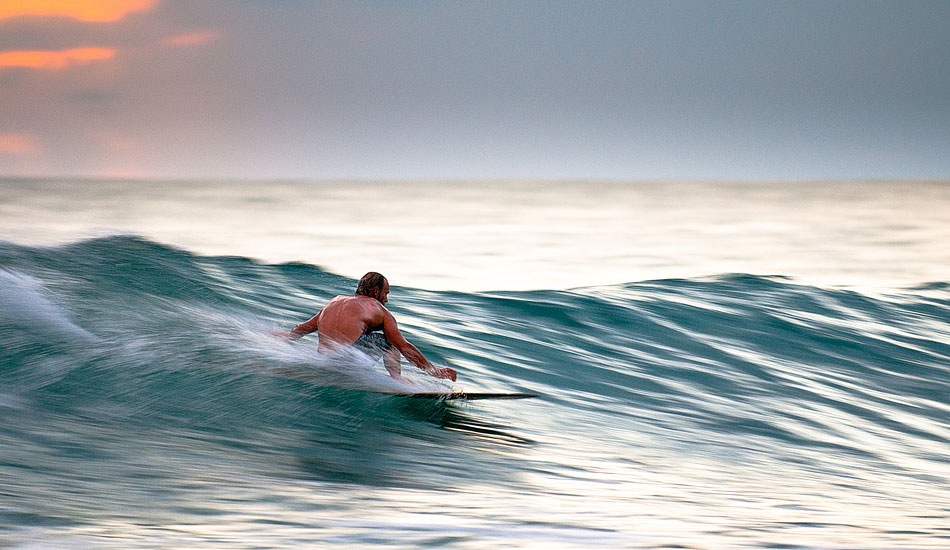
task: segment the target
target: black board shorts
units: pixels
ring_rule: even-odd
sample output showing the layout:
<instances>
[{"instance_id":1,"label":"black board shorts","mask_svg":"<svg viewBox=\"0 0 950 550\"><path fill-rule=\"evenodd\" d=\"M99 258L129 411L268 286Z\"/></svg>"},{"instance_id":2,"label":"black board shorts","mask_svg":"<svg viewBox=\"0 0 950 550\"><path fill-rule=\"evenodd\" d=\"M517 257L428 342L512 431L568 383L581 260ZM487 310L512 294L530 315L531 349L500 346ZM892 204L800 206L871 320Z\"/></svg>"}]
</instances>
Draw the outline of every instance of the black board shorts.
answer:
<instances>
[{"instance_id":1,"label":"black board shorts","mask_svg":"<svg viewBox=\"0 0 950 550\"><path fill-rule=\"evenodd\" d=\"M368 355L375 360L379 359L393 347L382 332L368 332L363 334L354 342L353 347Z\"/></svg>"}]
</instances>

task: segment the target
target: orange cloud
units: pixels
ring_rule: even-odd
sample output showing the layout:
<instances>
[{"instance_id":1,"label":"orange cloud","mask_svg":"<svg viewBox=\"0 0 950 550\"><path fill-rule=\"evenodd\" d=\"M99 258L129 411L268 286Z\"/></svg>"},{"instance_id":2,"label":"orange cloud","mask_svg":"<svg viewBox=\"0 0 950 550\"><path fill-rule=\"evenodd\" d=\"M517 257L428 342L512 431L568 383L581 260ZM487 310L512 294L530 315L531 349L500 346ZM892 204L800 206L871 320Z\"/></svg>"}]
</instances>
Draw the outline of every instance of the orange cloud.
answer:
<instances>
[{"instance_id":1,"label":"orange cloud","mask_svg":"<svg viewBox=\"0 0 950 550\"><path fill-rule=\"evenodd\" d=\"M66 17L88 22L108 22L120 20L130 12L148 10L155 6L158 0L0 0L0 20L20 16L43 16Z\"/></svg>"},{"instance_id":2,"label":"orange cloud","mask_svg":"<svg viewBox=\"0 0 950 550\"><path fill-rule=\"evenodd\" d=\"M35 137L27 134L11 133L0 133L0 154L17 155L26 155L36 153L40 151L40 147Z\"/></svg>"},{"instance_id":3,"label":"orange cloud","mask_svg":"<svg viewBox=\"0 0 950 550\"><path fill-rule=\"evenodd\" d=\"M165 39L163 42L168 45L177 46L193 46L206 44L219 38L220 34L218 31L210 30L207 30L174 36Z\"/></svg>"},{"instance_id":4,"label":"orange cloud","mask_svg":"<svg viewBox=\"0 0 950 550\"><path fill-rule=\"evenodd\" d=\"M110 59L116 55L117 51L111 48L88 47L56 51L40 50L31 50L0 52L0 69L8 67L20 67L46 69L61 69L72 65L85 64L93 61Z\"/></svg>"}]
</instances>

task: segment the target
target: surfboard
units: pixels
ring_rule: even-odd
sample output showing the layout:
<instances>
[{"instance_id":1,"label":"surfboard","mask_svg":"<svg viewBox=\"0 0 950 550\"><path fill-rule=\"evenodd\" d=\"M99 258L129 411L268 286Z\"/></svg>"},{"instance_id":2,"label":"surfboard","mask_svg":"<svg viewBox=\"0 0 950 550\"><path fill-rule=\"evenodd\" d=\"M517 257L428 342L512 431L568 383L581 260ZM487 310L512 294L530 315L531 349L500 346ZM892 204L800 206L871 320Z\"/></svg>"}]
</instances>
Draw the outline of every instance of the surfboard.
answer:
<instances>
[{"instance_id":1,"label":"surfboard","mask_svg":"<svg viewBox=\"0 0 950 550\"><path fill-rule=\"evenodd\" d=\"M539 394L527 393L498 393L476 392L452 392L448 393L436 392L419 392L421 393L396 394L397 395L411 398L444 400L471 400L494 399L522 399L539 397Z\"/></svg>"}]
</instances>

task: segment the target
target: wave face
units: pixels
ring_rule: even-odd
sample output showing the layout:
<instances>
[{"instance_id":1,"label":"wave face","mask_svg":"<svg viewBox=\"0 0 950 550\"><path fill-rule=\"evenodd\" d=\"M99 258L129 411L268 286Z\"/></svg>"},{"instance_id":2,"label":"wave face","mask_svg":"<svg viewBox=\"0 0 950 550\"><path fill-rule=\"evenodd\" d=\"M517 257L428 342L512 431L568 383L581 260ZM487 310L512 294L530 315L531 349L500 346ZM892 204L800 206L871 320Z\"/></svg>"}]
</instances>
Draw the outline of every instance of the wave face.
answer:
<instances>
[{"instance_id":1,"label":"wave face","mask_svg":"<svg viewBox=\"0 0 950 550\"><path fill-rule=\"evenodd\" d=\"M290 344L271 334L308 318L333 295L352 293L356 282L305 264L264 265L242 257L203 257L134 236L114 236L49 248L0 243L0 536L12 546L94 540L98 547L304 546L329 541L354 548L384 542L398 546L705 547L760 547L781 544L828 548L939 547L950 539L950 287L942 282L871 296L848 290L807 286L779 277L728 275L705 279L653 281L566 291L459 293L394 287L389 305L404 332L432 361L459 370L453 387L412 372L407 386L390 380L381 366L358 354L321 357L314 337ZM542 393L539 400L457 403L400 399L384 392L451 389Z\"/></svg>"}]
</instances>

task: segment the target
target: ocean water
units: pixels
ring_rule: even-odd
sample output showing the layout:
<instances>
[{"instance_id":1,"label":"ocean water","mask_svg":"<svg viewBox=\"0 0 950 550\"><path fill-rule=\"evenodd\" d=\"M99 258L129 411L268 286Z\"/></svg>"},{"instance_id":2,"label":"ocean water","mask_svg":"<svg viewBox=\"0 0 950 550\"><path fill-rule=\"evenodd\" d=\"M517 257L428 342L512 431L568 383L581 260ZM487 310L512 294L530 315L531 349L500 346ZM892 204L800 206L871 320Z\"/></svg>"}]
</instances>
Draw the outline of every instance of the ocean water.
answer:
<instances>
[{"instance_id":1,"label":"ocean water","mask_svg":"<svg viewBox=\"0 0 950 550\"><path fill-rule=\"evenodd\" d=\"M925 549L950 547L950 182L683 183L518 182L161 182L1 180L0 185L0 548L690 548ZM433 362L458 369L458 382L436 381L405 365L410 381L400 384L359 353L320 356L314 336L292 344L271 335L311 316L333 295L353 293L357 277L369 269L384 272L393 286L389 305L404 332ZM393 396L392 391L536 391L540 398L514 401L439 402Z\"/></svg>"}]
</instances>

